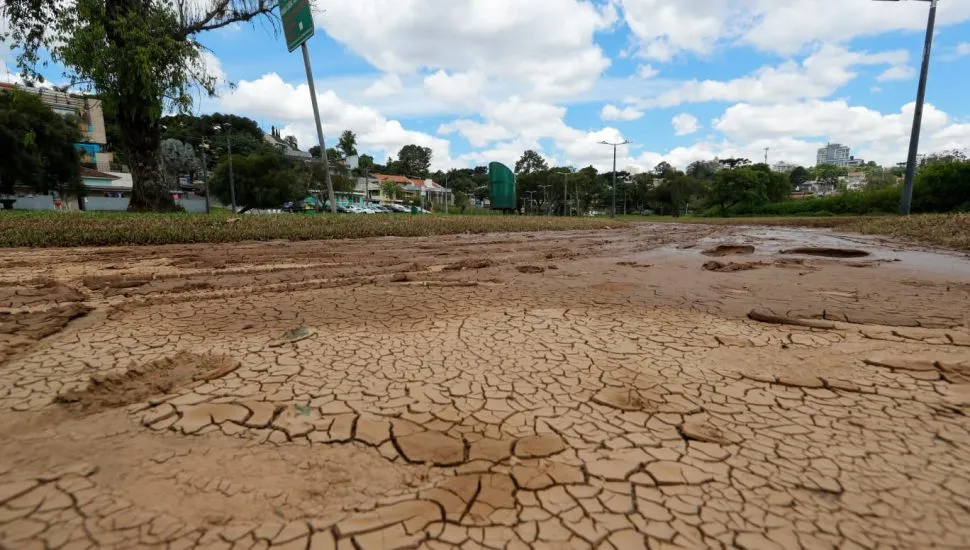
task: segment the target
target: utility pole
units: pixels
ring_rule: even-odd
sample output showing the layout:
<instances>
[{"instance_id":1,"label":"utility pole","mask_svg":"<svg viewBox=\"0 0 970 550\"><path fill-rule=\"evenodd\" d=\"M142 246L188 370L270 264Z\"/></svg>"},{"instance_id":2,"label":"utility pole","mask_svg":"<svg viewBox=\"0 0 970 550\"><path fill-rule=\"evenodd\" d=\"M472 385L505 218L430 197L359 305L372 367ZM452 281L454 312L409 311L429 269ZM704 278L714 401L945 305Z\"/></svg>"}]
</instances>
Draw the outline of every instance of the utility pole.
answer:
<instances>
[{"instance_id":1,"label":"utility pole","mask_svg":"<svg viewBox=\"0 0 970 550\"><path fill-rule=\"evenodd\" d=\"M899 214L910 215L913 190L917 164L917 158L922 117L929 69L937 7L937 0L919 0L930 3L920 77L919 81L907 161L904 188L900 200ZM898 0L878 0L882 1L900 1Z\"/></svg>"},{"instance_id":2,"label":"utility pole","mask_svg":"<svg viewBox=\"0 0 970 550\"><path fill-rule=\"evenodd\" d=\"M771 147L765 147L764 150L765 153L764 160L765 158L764 162L767 166L768 164L768 155L770 148Z\"/></svg>"},{"instance_id":3,"label":"utility pole","mask_svg":"<svg viewBox=\"0 0 970 550\"><path fill-rule=\"evenodd\" d=\"M530 196L529 207L529 211L531 214L535 214L534 197L534 195L535 191L529 191L527 192Z\"/></svg>"},{"instance_id":4,"label":"utility pole","mask_svg":"<svg viewBox=\"0 0 970 550\"><path fill-rule=\"evenodd\" d=\"M224 126L226 128L226 132L228 155L229 178L230 184L231 208L234 215L237 211L237 207L234 181L233 164L231 144L231 124L226 122L221 125L214 126L214 130L221 131Z\"/></svg>"},{"instance_id":5,"label":"utility pole","mask_svg":"<svg viewBox=\"0 0 970 550\"><path fill-rule=\"evenodd\" d=\"M626 140L622 142L614 142L601 141L600 144L607 145L613 147L613 175L612 198L612 204L611 217L616 218L616 188L617 180L616 165L617 147L628 144L633 142Z\"/></svg>"},{"instance_id":6,"label":"utility pole","mask_svg":"<svg viewBox=\"0 0 970 550\"><path fill-rule=\"evenodd\" d=\"M540 186L543 190L543 201L545 214L548 215L547 189L551 186L549 185L542 185L544 186Z\"/></svg>"}]
</instances>

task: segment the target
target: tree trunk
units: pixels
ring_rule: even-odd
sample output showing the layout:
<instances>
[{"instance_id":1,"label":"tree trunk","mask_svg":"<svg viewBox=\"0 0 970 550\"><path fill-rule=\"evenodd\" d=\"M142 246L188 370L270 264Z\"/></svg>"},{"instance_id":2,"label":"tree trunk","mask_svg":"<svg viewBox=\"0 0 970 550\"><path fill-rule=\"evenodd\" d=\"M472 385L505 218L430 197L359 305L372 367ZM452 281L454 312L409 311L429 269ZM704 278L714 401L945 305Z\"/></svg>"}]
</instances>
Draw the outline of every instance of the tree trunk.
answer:
<instances>
[{"instance_id":1,"label":"tree trunk","mask_svg":"<svg viewBox=\"0 0 970 550\"><path fill-rule=\"evenodd\" d=\"M174 202L162 176L159 147L161 139L160 119L162 112L162 96L165 90L160 90L152 67L142 59L137 44L130 44L122 22L133 16L143 17L148 12L149 2L145 0L105 0L106 11L111 22L106 28L106 37L123 56L117 66L118 87L115 91L116 115L124 151L132 173L132 191L128 211L169 211L182 210Z\"/></svg>"}]
</instances>

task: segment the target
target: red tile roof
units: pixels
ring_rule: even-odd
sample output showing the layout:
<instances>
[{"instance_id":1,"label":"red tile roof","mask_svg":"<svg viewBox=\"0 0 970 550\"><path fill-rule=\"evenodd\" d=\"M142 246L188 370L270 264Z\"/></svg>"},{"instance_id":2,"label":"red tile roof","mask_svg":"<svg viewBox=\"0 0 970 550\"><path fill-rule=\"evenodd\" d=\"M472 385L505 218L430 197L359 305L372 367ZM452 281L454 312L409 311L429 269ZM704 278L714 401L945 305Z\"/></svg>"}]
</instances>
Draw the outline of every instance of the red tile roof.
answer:
<instances>
[{"instance_id":1,"label":"red tile roof","mask_svg":"<svg viewBox=\"0 0 970 550\"><path fill-rule=\"evenodd\" d=\"M120 179L119 177L106 173L93 169L85 167L81 167L80 172L82 177L86 177L93 178L115 180Z\"/></svg>"}]
</instances>

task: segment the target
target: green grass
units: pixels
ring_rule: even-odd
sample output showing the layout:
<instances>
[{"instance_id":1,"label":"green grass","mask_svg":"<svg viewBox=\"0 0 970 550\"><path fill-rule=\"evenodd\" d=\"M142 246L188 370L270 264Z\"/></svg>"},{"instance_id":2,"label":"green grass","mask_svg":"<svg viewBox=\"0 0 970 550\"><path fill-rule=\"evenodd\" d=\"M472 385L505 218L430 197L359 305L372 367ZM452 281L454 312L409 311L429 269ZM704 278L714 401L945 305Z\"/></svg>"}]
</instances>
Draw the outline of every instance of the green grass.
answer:
<instances>
[{"instance_id":1,"label":"green grass","mask_svg":"<svg viewBox=\"0 0 970 550\"><path fill-rule=\"evenodd\" d=\"M356 215L306 214L260 215L241 215L234 218L228 214L152 214L118 213L0 212L0 247L51 247L209 243L248 241L337 239L388 236L425 236L449 234L618 228L629 225L606 219L507 216L412 215L406 214Z\"/></svg>"}]
</instances>

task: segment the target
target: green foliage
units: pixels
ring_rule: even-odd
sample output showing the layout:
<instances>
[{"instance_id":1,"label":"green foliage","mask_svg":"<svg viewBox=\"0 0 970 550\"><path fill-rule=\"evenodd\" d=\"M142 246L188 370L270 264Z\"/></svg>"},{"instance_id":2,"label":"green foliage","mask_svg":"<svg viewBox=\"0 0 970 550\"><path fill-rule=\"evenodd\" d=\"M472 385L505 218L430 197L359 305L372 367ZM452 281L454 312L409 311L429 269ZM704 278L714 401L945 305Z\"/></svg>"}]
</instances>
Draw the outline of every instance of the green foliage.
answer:
<instances>
[{"instance_id":1,"label":"green foliage","mask_svg":"<svg viewBox=\"0 0 970 550\"><path fill-rule=\"evenodd\" d=\"M516 162L514 172L517 174L532 174L530 173L545 171L549 169L547 162L545 160L540 154L533 150L526 150L520 159Z\"/></svg>"},{"instance_id":2,"label":"green foliage","mask_svg":"<svg viewBox=\"0 0 970 550\"><path fill-rule=\"evenodd\" d=\"M212 3L206 11L197 3L162 0L77 0L67 5L59 0L5 0L0 15L8 19L10 44L18 51L18 62L27 78L43 80L37 66L47 66L42 51L55 63L63 66L71 83L98 92L106 111L114 115L122 154L132 170L133 186L130 209L167 210L175 207L161 175L158 151L161 137L160 120L165 109L186 112L192 104L192 91L197 87L209 95L214 92L216 81L204 68L201 45L192 37L198 33L270 13L276 8L276 0L230 0Z\"/></svg>"},{"instance_id":3,"label":"green foliage","mask_svg":"<svg viewBox=\"0 0 970 550\"><path fill-rule=\"evenodd\" d=\"M350 157L358 154L356 146L356 134L350 130L345 130L341 135L338 142L337 149L341 151L344 157Z\"/></svg>"},{"instance_id":4,"label":"green foliage","mask_svg":"<svg viewBox=\"0 0 970 550\"><path fill-rule=\"evenodd\" d=\"M190 145L175 139L167 139L162 141L161 146L161 156L163 163L163 169L167 180L173 184L176 184L180 175L191 175L202 169L201 162Z\"/></svg>"},{"instance_id":5,"label":"green foliage","mask_svg":"<svg viewBox=\"0 0 970 550\"><path fill-rule=\"evenodd\" d=\"M753 208L773 201L780 201L789 197L791 192L791 184L788 177L783 174L771 172L764 163L752 166L743 166L739 168L722 170L718 172L714 180L709 187L708 200L710 204L718 206L723 212L736 205L743 204Z\"/></svg>"},{"instance_id":6,"label":"green foliage","mask_svg":"<svg viewBox=\"0 0 970 550\"><path fill-rule=\"evenodd\" d=\"M0 193L12 193L14 186L24 186L40 193L56 190L83 194L84 188L80 175L80 163L79 154L74 144L79 141L81 136L75 120L65 118L55 113L34 93L15 91L0 94L0 185Z\"/></svg>"},{"instance_id":7,"label":"green foliage","mask_svg":"<svg viewBox=\"0 0 970 550\"><path fill-rule=\"evenodd\" d=\"M410 144L403 147L398 154L398 158L395 164L396 174L413 177L424 178L428 177L432 156L432 152L431 148Z\"/></svg>"},{"instance_id":8,"label":"green foliage","mask_svg":"<svg viewBox=\"0 0 970 550\"><path fill-rule=\"evenodd\" d=\"M400 184L392 180L387 179L380 183L381 194L393 200L397 199L403 195L403 189Z\"/></svg>"},{"instance_id":9,"label":"green foliage","mask_svg":"<svg viewBox=\"0 0 970 550\"><path fill-rule=\"evenodd\" d=\"M204 142L208 147L206 155L209 169L228 155L228 140L231 139L233 154L246 156L267 153L275 150L263 139L263 133L256 121L248 118L230 114L214 113L215 114L197 116L186 114L161 117L162 139L176 139L190 146L196 151Z\"/></svg>"},{"instance_id":10,"label":"green foliage","mask_svg":"<svg viewBox=\"0 0 970 550\"><path fill-rule=\"evenodd\" d=\"M281 155L273 153L244 156L233 155L233 171L237 204L243 207L254 208L277 208L285 202L305 198L307 177L303 167L286 162ZM229 204L231 195L228 165L228 161L221 161L210 176L209 188L223 203Z\"/></svg>"},{"instance_id":11,"label":"green foliage","mask_svg":"<svg viewBox=\"0 0 970 550\"><path fill-rule=\"evenodd\" d=\"M464 214L471 204L469 197L465 192L461 191L456 191L454 194L454 200L455 206L459 209L460 213Z\"/></svg>"},{"instance_id":12,"label":"green foliage","mask_svg":"<svg viewBox=\"0 0 970 550\"><path fill-rule=\"evenodd\" d=\"M792 170L789 176L789 180L793 187L795 186L808 181L811 180L811 173L805 167L799 166Z\"/></svg>"},{"instance_id":13,"label":"green foliage","mask_svg":"<svg viewBox=\"0 0 970 550\"><path fill-rule=\"evenodd\" d=\"M824 164L814 168L812 171L815 179L819 184L835 188L840 184L840 178L847 175L847 169L828 164Z\"/></svg>"},{"instance_id":14,"label":"green foliage","mask_svg":"<svg viewBox=\"0 0 970 550\"><path fill-rule=\"evenodd\" d=\"M970 162L954 158L930 163L921 167L915 184L913 199L913 209L917 212L933 212L970 211Z\"/></svg>"},{"instance_id":15,"label":"green foliage","mask_svg":"<svg viewBox=\"0 0 970 550\"><path fill-rule=\"evenodd\" d=\"M756 205L750 203L737 205L722 213L729 215L768 215L773 216L816 215L869 215L894 212L898 209L899 197L899 188L895 187L872 191L849 191L844 193L822 197L793 200ZM716 216L722 212L714 212Z\"/></svg>"},{"instance_id":16,"label":"green foliage","mask_svg":"<svg viewBox=\"0 0 970 550\"><path fill-rule=\"evenodd\" d=\"M868 190L877 190L895 186L898 182L897 177L889 170L877 167L867 167L865 174L865 188Z\"/></svg>"}]
</instances>

